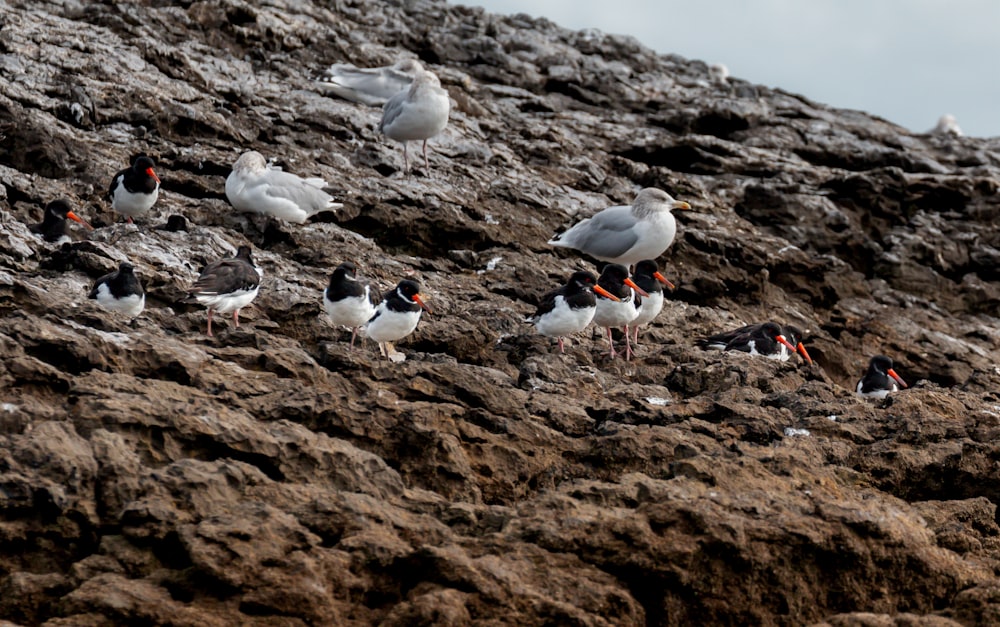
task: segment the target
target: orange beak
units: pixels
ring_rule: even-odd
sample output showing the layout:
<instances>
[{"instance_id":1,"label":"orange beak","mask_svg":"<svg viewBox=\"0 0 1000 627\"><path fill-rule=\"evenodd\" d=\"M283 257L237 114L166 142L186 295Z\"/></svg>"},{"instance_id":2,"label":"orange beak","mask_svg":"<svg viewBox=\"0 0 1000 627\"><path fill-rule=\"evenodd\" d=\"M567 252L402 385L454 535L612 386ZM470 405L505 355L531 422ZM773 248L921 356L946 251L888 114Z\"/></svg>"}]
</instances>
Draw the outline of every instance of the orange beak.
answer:
<instances>
[{"instance_id":1,"label":"orange beak","mask_svg":"<svg viewBox=\"0 0 1000 627\"><path fill-rule=\"evenodd\" d=\"M675 201L673 205L673 209L691 210L691 206L687 202L681 201Z\"/></svg>"},{"instance_id":2,"label":"orange beak","mask_svg":"<svg viewBox=\"0 0 1000 627\"><path fill-rule=\"evenodd\" d=\"M160 184L160 180L151 167L146 169L146 174L150 176Z\"/></svg>"},{"instance_id":3,"label":"orange beak","mask_svg":"<svg viewBox=\"0 0 1000 627\"><path fill-rule=\"evenodd\" d=\"M797 346L797 350L802 356L807 363L811 366L813 362L802 342L799 342Z\"/></svg>"},{"instance_id":4,"label":"orange beak","mask_svg":"<svg viewBox=\"0 0 1000 627\"><path fill-rule=\"evenodd\" d=\"M593 290L597 293L607 298L617 302L620 302L621 299L607 291L607 290L599 285L594 285Z\"/></svg>"},{"instance_id":5,"label":"orange beak","mask_svg":"<svg viewBox=\"0 0 1000 627\"><path fill-rule=\"evenodd\" d=\"M415 294L413 297L414 301L418 303L420 306L422 308L430 314L433 314L433 311L424 303L420 294Z\"/></svg>"},{"instance_id":6,"label":"orange beak","mask_svg":"<svg viewBox=\"0 0 1000 627\"><path fill-rule=\"evenodd\" d=\"M625 285L629 286L639 294L644 297L649 297L648 293L633 282L631 278L626 278L624 281Z\"/></svg>"},{"instance_id":7,"label":"orange beak","mask_svg":"<svg viewBox=\"0 0 1000 627\"><path fill-rule=\"evenodd\" d=\"M777 335L774 339L784 345L793 352L797 352L796 347L791 344L783 335Z\"/></svg>"},{"instance_id":8,"label":"orange beak","mask_svg":"<svg viewBox=\"0 0 1000 627\"><path fill-rule=\"evenodd\" d=\"M904 388L908 388L908 386L905 382L893 369L889 369L887 374L893 378L896 382Z\"/></svg>"},{"instance_id":9,"label":"orange beak","mask_svg":"<svg viewBox=\"0 0 1000 627\"><path fill-rule=\"evenodd\" d=\"M667 279L660 273L660 272L656 271L653 276L659 281L668 287L672 291L676 289L676 286Z\"/></svg>"},{"instance_id":10,"label":"orange beak","mask_svg":"<svg viewBox=\"0 0 1000 627\"><path fill-rule=\"evenodd\" d=\"M94 228L88 223L75 214L71 211L66 213L66 217L85 226L89 230L94 230Z\"/></svg>"}]
</instances>

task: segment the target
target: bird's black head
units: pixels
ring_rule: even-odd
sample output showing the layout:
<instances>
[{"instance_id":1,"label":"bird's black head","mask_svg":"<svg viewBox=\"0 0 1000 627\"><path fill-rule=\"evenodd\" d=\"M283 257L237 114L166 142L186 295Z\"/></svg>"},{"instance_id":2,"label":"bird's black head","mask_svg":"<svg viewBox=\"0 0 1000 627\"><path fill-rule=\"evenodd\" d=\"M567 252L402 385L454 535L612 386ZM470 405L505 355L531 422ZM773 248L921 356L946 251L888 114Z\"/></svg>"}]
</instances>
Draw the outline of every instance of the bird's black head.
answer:
<instances>
[{"instance_id":1,"label":"bird's black head","mask_svg":"<svg viewBox=\"0 0 1000 627\"><path fill-rule=\"evenodd\" d=\"M878 355L871 358L869 365L870 368L874 368L881 372L886 373L893 368L893 360L887 356L882 355Z\"/></svg>"},{"instance_id":2,"label":"bird's black head","mask_svg":"<svg viewBox=\"0 0 1000 627\"><path fill-rule=\"evenodd\" d=\"M350 278L355 278L357 269L356 266L353 262L347 261L340 264L335 270L334 274L341 276L346 276Z\"/></svg>"},{"instance_id":3,"label":"bird's black head","mask_svg":"<svg viewBox=\"0 0 1000 627\"><path fill-rule=\"evenodd\" d=\"M420 291L420 286L416 281L405 279L398 284L397 289L402 295L412 302L414 302L414 296L419 295Z\"/></svg>"},{"instance_id":4,"label":"bird's black head","mask_svg":"<svg viewBox=\"0 0 1000 627\"><path fill-rule=\"evenodd\" d=\"M68 214L72 211L69 201L65 199L59 199L49 202L45 209L45 212L55 215L60 219L66 219Z\"/></svg>"},{"instance_id":5,"label":"bird's black head","mask_svg":"<svg viewBox=\"0 0 1000 627\"><path fill-rule=\"evenodd\" d=\"M597 283L597 279L594 274L588 271L577 271L572 274L569 279L568 284L576 286L579 288L588 288L592 287Z\"/></svg>"},{"instance_id":6,"label":"bird's black head","mask_svg":"<svg viewBox=\"0 0 1000 627\"><path fill-rule=\"evenodd\" d=\"M634 275L639 276L652 278L658 270L658 266L655 260L650 259L639 261L636 265Z\"/></svg>"},{"instance_id":7,"label":"bird's black head","mask_svg":"<svg viewBox=\"0 0 1000 627\"><path fill-rule=\"evenodd\" d=\"M244 259L252 264L253 262L251 256L252 251L250 245L242 245L237 248L236 258Z\"/></svg>"},{"instance_id":8,"label":"bird's black head","mask_svg":"<svg viewBox=\"0 0 1000 627\"><path fill-rule=\"evenodd\" d=\"M132 264L128 262L122 262L119 266L118 271L124 274L128 274L133 272L134 268Z\"/></svg>"},{"instance_id":9,"label":"bird's black head","mask_svg":"<svg viewBox=\"0 0 1000 627\"><path fill-rule=\"evenodd\" d=\"M766 336L774 338L782 334L782 330L780 326L776 323L772 322L766 322L761 328L761 332L765 334Z\"/></svg>"},{"instance_id":10,"label":"bird's black head","mask_svg":"<svg viewBox=\"0 0 1000 627\"><path fill-rule=\"evenodd\" d=\"M153 159L145 155L142 155L135 159L132 165L133 170L140 172L144 172L148 169L152 169L155 165Z\"/></svg>"}]
</instances>

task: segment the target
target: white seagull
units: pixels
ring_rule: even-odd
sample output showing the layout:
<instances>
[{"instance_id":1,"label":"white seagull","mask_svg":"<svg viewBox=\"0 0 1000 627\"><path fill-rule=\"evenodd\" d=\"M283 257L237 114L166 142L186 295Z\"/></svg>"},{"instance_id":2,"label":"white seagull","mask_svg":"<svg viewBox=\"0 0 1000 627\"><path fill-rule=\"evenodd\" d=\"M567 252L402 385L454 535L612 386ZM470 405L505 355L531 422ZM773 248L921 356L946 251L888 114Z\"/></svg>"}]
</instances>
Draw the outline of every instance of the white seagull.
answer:
<instances>
[{"instance_id":1,"label":"white seagull","mask_svg":"<svg viewBox=\"0 0 1000 627\"><path fill-rule=\"evenodd\" d=\"M430 71L424 71L417 75L408 90L400 92L388 100L384 106L382 119L378 128L386 137L404 143L404 169L409 172L407 145L408 141L423 141L422 148L425 164L425 168L429 168L427 154L427 140L441 133L447 125L450 111L450 99L446 90L441 87L438 77Z\"/></svg>"},{"instance_id":2,"label":"white seagull","mask_svg":"<svg viewBox=\"0 0 1000 627\"><path fill-rule=\"evenodd\" d=\"M258 151L247 151L239 157L226 181L226 196L233 207L242 212L261 214L300 224L316 213L335 210L344 207L341 203L335 203L333 198L323 190L327 182L319 178L304 179L296 175L268 165L263 156Z\"/></svg>"},{"instance_id":3,"label":"white seagull","mask_svg":"<svg viewBox=\"0 0 1000 627\"><path fill-rule=\"evenodd\" d=\"M324 78L318 81L321 88L328 95L333 95L354 102L371 106L382 106L392 97L402 91L409 89L415 77L425 71L421 63L414 59L404 59L390 66L370 68L359 68L351 64L336 63L325 72Z\"/></svg>"}]
</instances>

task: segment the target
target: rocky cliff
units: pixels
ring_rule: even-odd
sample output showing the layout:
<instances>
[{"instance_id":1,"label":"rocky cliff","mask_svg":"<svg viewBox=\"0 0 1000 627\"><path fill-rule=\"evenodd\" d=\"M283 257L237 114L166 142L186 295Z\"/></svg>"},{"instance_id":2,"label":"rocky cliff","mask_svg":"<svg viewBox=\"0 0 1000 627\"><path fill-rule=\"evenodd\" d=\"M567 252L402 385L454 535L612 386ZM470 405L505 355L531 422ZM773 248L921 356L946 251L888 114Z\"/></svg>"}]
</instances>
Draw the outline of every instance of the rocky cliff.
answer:
<instances>
[{"instance_id":1,"label":"rocky cliff","mask_svg":"<svg viewBox=\"0 0 1000 627\"><path fill-rule=\"evenodd\" d=\"M999 235L1000 141L915 134L865 113L832 109L800 96L735 80L718 86L703 63L652 52L626 37L564 30L546 21L494 15L438 2L92 2L27 0L0 3L0 617L20 625L983 625L1000 623L1000 494ZM610 361L597 332L572 339L565 356L521 321L543 294L588 260L545 245L552 233L595 209L628 202L644 186L660 187L695 207L679 216L679 238L661 261L678 286L632 362ZM379 110L328 97L315 81L330 64L387 65L406 53L438 73L454 101L450 125L432 144L430 168L403 175L401 148L378 135ZM350 353L350 332L327 323L320 298L329 273L348 258L384 290L403 277L417 278L434 312L398 347L403 363L380 361L371 342ZM346 208L299 226L235 213L225 199L223 183L235 158L253 148L295 174L325 177ZM252 243L265 282L238 329L223 318L206 338L204 308L181 302L201 266ZM801 326L816 366L701 351L693 343L701 335L768 319ZM112 175L141 152L155 157L163 189L152 219L128 226L103 197ZM93 281L128 258L147 289L147 309L133 325L86 298ZM97 228L62 246L48 245L26 230L58 196ZM875 353L889 354L912 388L875 403L855 397L853 385Z\"/></svg>"}]
</instances>

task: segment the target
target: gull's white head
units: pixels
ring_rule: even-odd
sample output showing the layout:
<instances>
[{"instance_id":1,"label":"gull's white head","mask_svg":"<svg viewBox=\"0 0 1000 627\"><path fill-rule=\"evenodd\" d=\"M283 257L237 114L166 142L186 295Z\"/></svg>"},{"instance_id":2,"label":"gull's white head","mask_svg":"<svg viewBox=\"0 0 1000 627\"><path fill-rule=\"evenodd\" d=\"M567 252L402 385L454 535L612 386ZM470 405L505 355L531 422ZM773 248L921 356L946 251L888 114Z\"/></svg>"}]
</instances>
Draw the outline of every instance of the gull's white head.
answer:
<instances>
[{"instance_id":1,"label":"gull's white head","mask_svg":"<svg viewBox=\"0 0 1000 627\"><path fill-rule=\"evenodd\" d=\"M936 126L932 132L939 135L945 135L962 136L963 134L954 116L950 114L944 114L939 119Z\"/></svg>"},{"instance_id":2,"label":"gull's white head","mask_svg":"<svg viewBox=\"0 0 1000 627\"><path fill-rule=\"evenodd\" d=\"M239 172L245 172L249 173L265 171L267 168L267 163L263 156L258 151L248 151L241 155L233 165L233 170Z\"/></svg>"}]
</instances>

